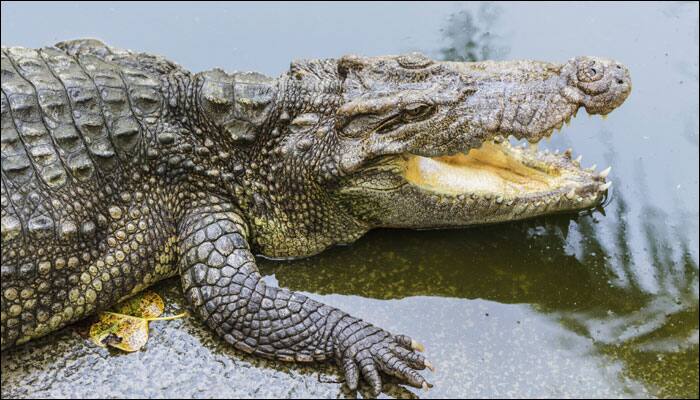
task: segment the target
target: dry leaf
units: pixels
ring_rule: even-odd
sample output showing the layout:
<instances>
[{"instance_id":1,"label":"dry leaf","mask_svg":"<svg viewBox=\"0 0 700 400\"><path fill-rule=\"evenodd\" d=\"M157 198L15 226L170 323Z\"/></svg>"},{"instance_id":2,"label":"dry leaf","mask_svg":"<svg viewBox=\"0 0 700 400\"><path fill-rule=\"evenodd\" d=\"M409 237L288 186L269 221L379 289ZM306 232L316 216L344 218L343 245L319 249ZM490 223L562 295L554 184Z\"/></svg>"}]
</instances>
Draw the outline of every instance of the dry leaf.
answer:
<instances>
[{"instance_id":1,"label":"dry leaf","mask_svg":"<svg viewBox=\"0 0 700 400\"><path fill-rule=\"evenodd\" d=\"M167 320L184 317L186 313L170 317L157 318L163 313L164 303L160 296L153 292L146 292L118 304L114 309L114 312L107 311L99 314L99 321L93 324L90 329L90 337L95 344L102 347L111 346L129 352L137 351L146 344L149 334L149 321L158 320Z\"/></svg>"}]
</instances>

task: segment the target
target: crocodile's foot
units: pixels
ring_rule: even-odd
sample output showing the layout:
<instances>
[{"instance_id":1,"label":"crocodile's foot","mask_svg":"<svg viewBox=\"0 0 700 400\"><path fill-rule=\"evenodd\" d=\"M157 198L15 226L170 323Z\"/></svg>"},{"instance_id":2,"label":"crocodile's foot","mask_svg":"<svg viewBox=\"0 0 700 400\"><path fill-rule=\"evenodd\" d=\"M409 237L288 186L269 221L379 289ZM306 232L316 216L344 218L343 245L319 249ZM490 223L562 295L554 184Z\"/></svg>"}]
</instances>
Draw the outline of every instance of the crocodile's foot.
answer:
<instances>
[{"instance_id":1,"label":"crocodile's foot","mask_svg":"<svg viewBox=\"0 0 700 400\"><path fill-rule=\"evenodd\" d=\"M434 372L434 366L418 351L424 351L424 346L404 335L393 335L358 319L356 322L346 326L337 337L336 356L345 373L347 386L353 391L358 387L360 376L369 384L374 395L378 395L382 390L382 382L379 371L392 376L414 387L426 390L434 386L416 371L427 368Z\"/></svg>"}]
</instances>

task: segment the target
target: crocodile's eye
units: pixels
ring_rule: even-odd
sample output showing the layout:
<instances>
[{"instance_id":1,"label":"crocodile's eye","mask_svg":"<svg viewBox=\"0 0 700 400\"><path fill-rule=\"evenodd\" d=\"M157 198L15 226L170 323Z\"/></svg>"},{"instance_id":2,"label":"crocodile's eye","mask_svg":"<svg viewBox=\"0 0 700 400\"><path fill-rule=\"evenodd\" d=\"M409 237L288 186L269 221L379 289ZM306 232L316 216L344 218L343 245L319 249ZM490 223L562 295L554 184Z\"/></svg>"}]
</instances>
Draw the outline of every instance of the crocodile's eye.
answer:
<instances>
[{"instance_id":1,"label":"crocodile's eye","mask_svg":"<svg viewBox=\"0 0 700 400\"><path fill-rule=\"evenodd\" d=\"M592 61L586 65L580 66L578 72L577 77L580 82L594 82L599 80L603 77L604 73L604 68L600 65L594 61Z\"/></svg>"},{"instance_id":2,"label":"crocodile's eye","mask_svg":"<svg viewBox=\"0 0 700 400\"><path fill-rule=\"evenodd\" d=\"M417 103L413 104L410 104L403 109L402 118L407 121L411 121L422 120L430 116L434 112L434 107L431 105L423 103Z\"/></svg>"}]
</instances>

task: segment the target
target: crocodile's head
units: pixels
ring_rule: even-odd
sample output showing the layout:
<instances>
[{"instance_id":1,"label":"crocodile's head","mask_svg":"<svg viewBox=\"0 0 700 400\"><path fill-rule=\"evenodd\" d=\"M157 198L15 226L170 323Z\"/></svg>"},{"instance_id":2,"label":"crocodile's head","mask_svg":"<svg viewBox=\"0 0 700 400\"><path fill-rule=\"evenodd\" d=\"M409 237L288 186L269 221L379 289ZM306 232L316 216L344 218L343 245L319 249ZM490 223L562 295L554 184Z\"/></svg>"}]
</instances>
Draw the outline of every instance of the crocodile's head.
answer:
<instances>
[{"instance_id":1,"label":"crocodile's head","mask_svg":"<svg viewBox=\"0 0 700 400\"><path fill-rule=\"evenodd\" d=\"M591 114L607 114L624 102L632 87L627 69L614 61L583 56L562 64L528 61L504 62L437 62L415 53L410 55L366 58L349 55L338 60L296 61L279 81L239 75L236 81L234 101L240 116L221 124L239 139L242 132L252 133L248 162L243 175L251 180L238 189L264 254L282 256L311 254L333 243L350 241L372 227L429 228L493 223L590 208L601 203L610 184L606 183L607 171L584 170L568 151L560 154L510 147L509 136L535 143L562 127L582 106ZM218 82L203 92L216 99L225 95Z\"/></svg>"},{"instance_id":2,"label":"crocodile's head","mask_svg":"<svg viewBox=\"0 0 700 400\"><path fill-rule=\"evenodd\" d=\"M345 174L333 193L350 213L374 226L425 228L493 223L591 208L601 203L610 184L606 183L607 169L601 172L582 168L569 151L559 154L538 150L536 143L561 128L583 106L589 114L607 114L624 102L632 87L626 67L612 60L580 56L562 64L527 61L505 62L435 62L416 53L408 56L371 58L345 57L339 61L343 82L343 102L335 111L335 130L338 140L339 166ZM528 140L531 144L528 148L510 146L509 137Z\"/></svg>"}]
</instances>

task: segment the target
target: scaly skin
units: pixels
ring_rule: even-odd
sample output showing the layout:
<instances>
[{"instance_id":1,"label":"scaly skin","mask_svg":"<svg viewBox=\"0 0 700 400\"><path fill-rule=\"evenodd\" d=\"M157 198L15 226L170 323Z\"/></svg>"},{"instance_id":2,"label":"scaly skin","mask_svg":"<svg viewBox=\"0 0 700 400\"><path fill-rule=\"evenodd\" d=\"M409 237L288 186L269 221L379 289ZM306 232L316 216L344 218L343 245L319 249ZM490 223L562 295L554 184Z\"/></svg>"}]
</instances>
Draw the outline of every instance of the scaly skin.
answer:
<instances>
[{"instance_id":1,"label":"scaly skin","mask_svg":"<svg viewBox=\"0 0 700 400\"><path fill-rule=\"evenodd\" d=\"M608 185L603 174L581 169L568 153L561 156L510 148L505 139L510 135L536 142L583 107L590 113L607 114L622 103L631 90L627 69L612 61L581 56L562 65L528 61L468 63L435 62L417 54L369 58L347 56L340 59L293 62L289 72L274 80L256 73L228 73L216 70L193 74L160 57L111 48L96 40L75 40L40 50L2 47L2 349L27 342L108 307L162 279L180 274L184 293L198 315L225 340L241 351L284 361L335 360L343 369L352 390L362 376L378 394L381 388L380 372L391 374L418 388L430 386L417 371L432 366L415 351L422 347L406 336L393 334L289 290L267 286L257 270L254 254L283 258L310 256L334 244L352 242L374 226L419 228L490 223L589 208L600 204Z\"/></svg>"}]
</instances>

